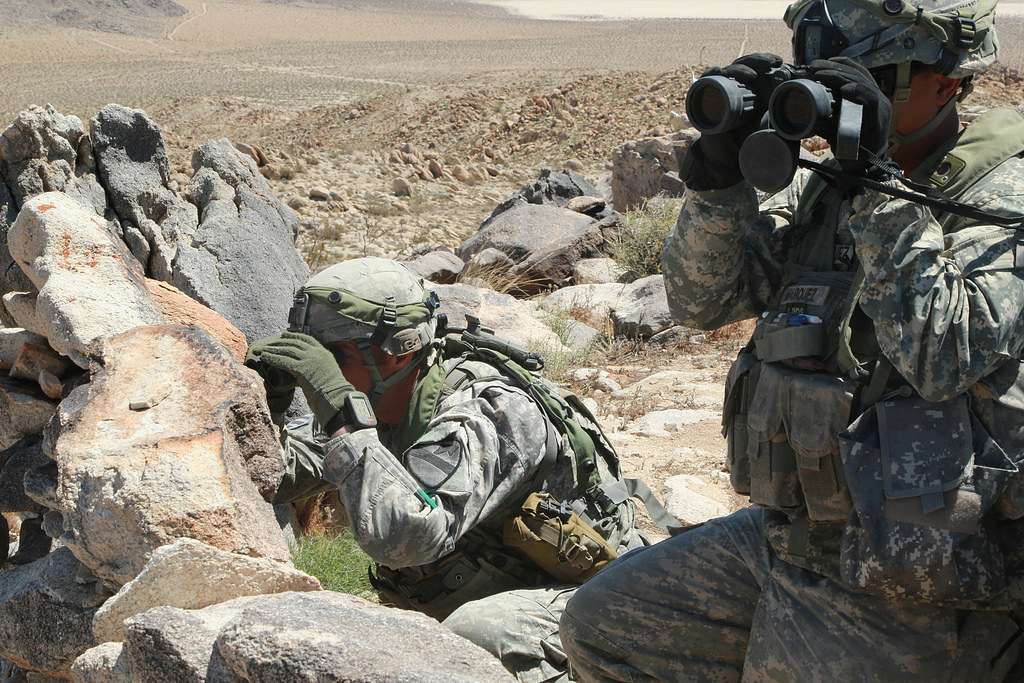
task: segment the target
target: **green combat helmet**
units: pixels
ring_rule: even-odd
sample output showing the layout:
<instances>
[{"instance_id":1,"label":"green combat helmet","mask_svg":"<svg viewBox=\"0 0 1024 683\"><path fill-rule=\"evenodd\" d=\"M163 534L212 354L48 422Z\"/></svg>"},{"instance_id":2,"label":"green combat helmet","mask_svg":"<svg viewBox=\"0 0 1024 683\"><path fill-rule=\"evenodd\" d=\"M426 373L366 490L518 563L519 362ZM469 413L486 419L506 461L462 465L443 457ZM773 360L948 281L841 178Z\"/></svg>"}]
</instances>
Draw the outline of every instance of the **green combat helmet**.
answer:
<instances>
[{"instance_id":1,"label":"green combat helmet","mask_svg":"<svg viewBox=\"0 0 1024 683\"><path fill-rule=\"evenodd\" d=\"M835 57L848 57L872 71L885 90L886 81L890 81L888 90L893 102L894 119L909 97L913 63L928 65L949 77L964 79L964 85L959 98L955 98L926 127L907 135L893 135L894 142L905 143L923 137L943 121L950 110L971 91L971 78L987 69L996 59L998 44L995 28L996 0L841 0L799 0L788 7L784 19L793 32L794 59L798 65Z\"/></svg>"},{"instance_id":2,"label":"green combat helmet","mask_svg":"<svg viewBox=\"0 0 1024 683\"><path fill-rule=\"evenodd\" d=\"M393 356L420 354L425 360L433 349L437 322L436 311L440 303L435 293L424 288L422 279L396 261L377 258L359 258L336 264L313 276L296 295L289 317L289 329L311 335L325 345L351 340L357 344L374 384L369 396L372 401L415 370L419 363L413 363L385 380L381 377L371 350L374 346Z\"/></svg>"}]
</instances>

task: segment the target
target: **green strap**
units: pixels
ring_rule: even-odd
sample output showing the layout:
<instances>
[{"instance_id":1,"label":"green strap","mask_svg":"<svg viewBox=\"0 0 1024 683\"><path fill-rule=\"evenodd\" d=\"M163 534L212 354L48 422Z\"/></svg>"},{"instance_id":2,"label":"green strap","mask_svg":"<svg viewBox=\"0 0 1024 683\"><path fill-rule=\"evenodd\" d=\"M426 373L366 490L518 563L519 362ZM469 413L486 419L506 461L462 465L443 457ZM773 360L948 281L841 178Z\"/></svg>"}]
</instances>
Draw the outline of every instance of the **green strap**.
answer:
<instances>
[{"instance_id":1,"label":"green strap","mask_svg":"<svg viewBox=\"0 0 1024 683\"><path fill-rule=\"evenodd\" d=\"M642 502L652 520L658 527L674 536L689 528L681 523L675 516L668 512L662 504L653 494L646 483L639 479L632 479L628 478L622 480L630 497L636 498Z\"/></svg>"},{"instance_id":2,"label":"green strap","mask_svg":"<svg viewBox=\"0 0 1024 683\"><path fill-rule=\"evenodd\" d=\"M869 382L867 386L862 393L860 399L860 409L862 412L878 402L885 393L890 379L894 370L893 365L883 356L877 361L874 369L871 374Z\"/></svg>"}]
</instances>

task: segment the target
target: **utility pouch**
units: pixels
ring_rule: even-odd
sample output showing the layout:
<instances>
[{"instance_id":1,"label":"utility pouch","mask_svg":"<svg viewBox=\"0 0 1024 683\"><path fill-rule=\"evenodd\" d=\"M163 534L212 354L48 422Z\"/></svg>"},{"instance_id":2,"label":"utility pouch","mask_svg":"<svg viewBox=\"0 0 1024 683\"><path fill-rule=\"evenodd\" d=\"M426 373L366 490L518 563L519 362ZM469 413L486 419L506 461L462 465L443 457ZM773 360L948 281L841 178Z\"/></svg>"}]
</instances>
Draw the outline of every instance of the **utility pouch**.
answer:
<instances>
[{"instance_id":1,"label":"utility pouch","mask_svg":"<svg viewBox=\"0 0 1024 683\"><path fill-rule=\"evenodd\" d=\"M783 289L777 310L765 313L758 321L754 335L754 344L758 359L770 363L802 358L827 359L836 351L845 321L844 317L855 273L806 271L800 273L794 281Z\"/></svg>"},{"instance_id":2,"label":"utility pouch","mask_svg":"<svg viewBox=\"0 0 1024 683\"><path fill-rule=\"evenodd\" d=\"M762 364L746 415L747 431L747 454L750 464L750 501L756 504L783 511L794 512L802 506L804 501L797 471L796 455L788 442L784 428L783 417L787 407L788 399L787 371L775 365Z\"/></svg>"},{"instance_id":3,"label":"utility pouch","mask_svg":"<svg viewBox=\"0 0 1024 683\"><path fill-rule=\"evenodd\" d=\"M749 495L751 487L750 462L748 454L747 407L756 384L758 366L756 357L751 351L744 349L731 366L726 382L725 395L723 407L723 434L727 443L727 463L729 468L731 485L737 493Z\"/></svg>"},{"instance_id":4,"label":"utility pouch","mask_svg":"<svg viewBox=\"0 0 1024 683\"><path fill-rule=\"evenodd\" d=\"M849 381L829 374L788 371L787 413L785 420L789 442L794 451L798 476L803 492L809 519L815 521L846 521L851 508L850 496L846 484L839 452L838 436L849 424L854 395Z\"/></svg>"},{"instance_id":5,"label":"utility pouch","mask_svg":"<svg viewBox=\"0 0 1024 683\"><path fill-rule=\"evenodd\" d=\"M603 569L608 563L617 558L617 551L608 544L603 537L570 508L568 504L556 501L547 493L536 492L530 495L523 504L519 515L506 521L503 530L503 541L506 546L523 554L542 570L558 581L573 584L581 584Z\"/></svg>"},{"instance_id":6,"label":"utility pouch","mask_svg":"<svg viewBox=\"0 0 1024 683\"><path fill-rule=\"evenodd\" d=\"M993 531L985 520L1017 469L969 409L966 395L937 404L917 397L885 399L867 411L840 437L840 448L854 509L843 535L840 557L842 579L853 588L892 597L967 607L980 606L999 595L1006 587L1004 556Z\"/></svg>"}]
</instances>

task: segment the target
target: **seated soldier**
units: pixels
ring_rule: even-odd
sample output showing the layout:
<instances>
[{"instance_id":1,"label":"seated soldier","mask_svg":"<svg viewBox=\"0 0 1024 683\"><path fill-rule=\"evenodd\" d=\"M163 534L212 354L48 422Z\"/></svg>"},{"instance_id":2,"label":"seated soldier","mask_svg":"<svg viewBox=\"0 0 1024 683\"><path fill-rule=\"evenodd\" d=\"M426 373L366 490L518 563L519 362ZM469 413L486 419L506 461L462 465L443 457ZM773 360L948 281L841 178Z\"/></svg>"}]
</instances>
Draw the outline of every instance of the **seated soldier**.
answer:
<instances>
[{"instance_id":1,"label":"seated soldier","mask_svg":"<svg viewBox=\"0 0 1024 683\"><path fill-rule=\"evenodd\" d=\"M634 526L633 483L621 479L616 455L586 408L574 396L565 398L531 372L540 360L475 330L446 336L435 293L424 290L422 280L395 261L366 258L339 263L314 276L299 293L289 321L293 331L254 344L248 360L265 378L271 410L280 416L290 403L296 385L303 390L314 415L288 425L284 437L288 470L278 491L278 501L294 501L336 486L358 544L378 564L371 578L386 603L427 613L496 656L523 681L567 680L566 659L559 640L558 621L565 603L578 585L619 554L646 544Z\"/></svg>"}]
</instances>

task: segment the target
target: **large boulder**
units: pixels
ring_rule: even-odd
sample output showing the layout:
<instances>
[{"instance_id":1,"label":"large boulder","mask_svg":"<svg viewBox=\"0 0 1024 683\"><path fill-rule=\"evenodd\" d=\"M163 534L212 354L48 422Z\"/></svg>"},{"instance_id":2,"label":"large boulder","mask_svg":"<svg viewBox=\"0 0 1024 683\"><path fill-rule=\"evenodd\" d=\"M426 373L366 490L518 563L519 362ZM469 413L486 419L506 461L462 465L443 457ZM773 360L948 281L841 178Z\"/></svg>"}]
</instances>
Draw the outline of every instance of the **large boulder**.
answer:
<instances>
[{"instance_id":1,"label":"large boulder","mask_svg":"<svg viewBox=\"0 0 1024 683\"><path fill-rule=\"evenodd\" d=\"M189 326L193 325L198 326L226 348L236 360L243 363L248 349L248 345L244 334L224 317L192 299L168 283L146 278L145 286L155 305L167 323L172 324Z\"/></svg>"},{"instance_id":2,"label":"large boulder","mask_svg":"<svg viewBox=\"0 0 1024 683\"><path fill-rule=\"evenodd\" d=\"M473 257L489 249L495 249L506 255L513 264L505 276L514 290L528 294L566 285L572 281L574 264L581 259L602 256L610 239L618 227L618 220L597 221L586 215L553 206L522 203L486 222L481 230L462 243L457 254L465 260L470 271L474 268Z\"/></svg>"},{"instance_id":3,"label":"large boulder","mask_svg":"<svg viewBox=\"0 0 1024 683\"><path fill-rule=\"evenodd\" d=\"M86 367L95 342L134 327L162 322L162 318L149 297L140 272L129 267L122 244L112 237L104 220L84 209L63 193L54 192L36 196L26 202L9 234L9 244L12 255L39 292L36 304L37 317L54 349L69 357L82 367Z\"/></svg>"},{"instance_id":4,"label":"large boulder","mask_svg":"<svg viewBox=\"0 0 1024 683\"><path fill-rule=\"evenodd\" d=\"M514 681L498 660L482 649L448 630L422 614L379 606L354 596L328 592L284 594L259 599L226 625L217 638L216 647L228 673L234 680L371 682L388 681L406 683L440 681L455 683Z\"/></svg>"},{"instance_id":5,"label":"large boulder","mask_svg":"<svg viewBox=\"0 0 1024 683\"><path fill-rule=\"evenodd\" d=\"M182 199L169 189L170 169L163 138L159 127L141 111L114 104L105 107L92 119L90 129L97 169L113 208L120 220L125 240L138 260L155 279L171 281L173 263L179 243L191 243L198 226L198 214L195 206Z\"/></svg>"},{"instance_id":6,"label":"large boulder","mask_svg":"<svg viewBox=\"0 0 1024 683\"><path fill-rule=\"evenodd\" d=\"M0 656L28 671L66 679L72 664L78 656L96 644L91 629L93 615L106 596L98 591L98 583L68 549L62 548L33 563L0 572Z\"/></svg>"},{"instance_id":7,"label":"large boulder","mask_svg":"<svg viewBox=\"0 0 1024 683\"><path fill-rule=\"evenodd\" d=\"M133 681L172 682L205 680L210 683L233 681L346 681L350 683L444 681L514 681L494 657L421 614L383 607L350 595L322 591L241 598L195 611L166 607L157 608L127 620L124 652L129 660Z\"/></svg>"},{"instance_id":8,"label":"large boulder","mask_svg":"<svg viewBox=\"0 0 1024 683\"><path fill-rule=\"evenodd\" d=\"M189 609L197 609L241 597L292 591L316 591L321 589L319 581L286 564L263 558L254 558L226 552L189 538L183 538L156 550L140 574L125 585L98 610L93 623L94 634L99 642L123 640L123 623L125 619L162 605Z\"/></svg>"},{"instance_id":9,"label":"large boulder","mask_svg":"<svg viewBox=\"0 0 1024 683\"><path fill-rule=\"evenodd\" d=\"M637 208L648 199L659 195L682 196L686 188L679 177L679 161L699 135L695 129L686 129L673 135L627 142L613 153L612 190L613 202L616 209L623 212Z\"/></svg>"},{"instance_id":10,"label":"large boulder","mask_svg":"<svg viewBox=\"0 0 1024 683\"><path fill-rule=\"evenodd\" d=\"M552 313L563 313L599 329L607 325L611 314L622 296L629 289L629 285L611 283L609 284L588 284L566 287L555 291L539 300L539 304L542 309Z\"/></svg>"},{"instance_id":11,"label":"large boulder","mask_svg":"<svg viewBox=\"0 0 1024 683\"><path fill-rule=\"evenodd\" d=\"M71 669L71 678L74 683L131 683L131 677L130 666L122 642L106 642L88 650L76 659Z\"/></svg>"},{"instance_id":12,"label":"large boulder","mask_svg":"<svg viewBox=\"0 0 1024 683\"><path fill-rule=\"evenodd\" d=\"M557 171L545 169L540 172L537 180L523 187L508 199L497 206L483 223L482 229L503 213L522 204L547 205L566 209L574 198L600 196L600 191L582 176L570 170ZM603 218L608 213L601 213L598 217Z\"/></svg>"},{"instance_id":13,"label":"large boulder","mask_svg":"<svg viewBox=\"0 0 1024 683\"><path fill-rule=\"evenodd\" d=\"M178 245L172 280L177 288L224 316L244 333L249 341L280 332L285 326L294 294L304 283L310 272L293 244L298 231L298 218L294 212L274 196L251 157L240 152L226 138L205 144L193 154L192 165L196 172L188 189L200 212L201 221L193 240Z\"/></svg>"},{"instance_id":14,"label":"large boulder","mask_svg":"<svg viewBox=\"0 0 1024 683\"><path fill-rule=\"evenodd\" d=\"M65 192L84 208L100 216L115 218L108 210L106 195L95 174L91 145L82 122L78 117L62 115L51 106L31 108L20 113L11 125L0 136L0 295L13 291L25 291L30 289L29 281L19 268L12 267L14 260L8 248L8 234L22 206L29 198L42 193L54 191ZM120 231L114 223L110 229Z\"/></svg>"},{"instance_id":15,"label":"large boulder","mask_svg":"<svg viewBox=\"0 0 1024 683\"><path fill-rule=\"evenodd\" d=\"M463 261L450 250L439 249L417 255L410 259L403 262L412 272L429 281L440 284L454 284L466 266Z\"/></svg>"},{"instance_id":16,"label":"large boulder","mask_svg":"<svg viewBox=\"0 0 1024 683\"><path fill-rule=\"evenodd\" d=\"M614 306L612 314L613 329L616 336L632 338L649 338L675 325L669 309L663 275L652 275L629 284Z\"/></svg>"},{"instance_id":17,"label":"large boulder","mask_svg":"<svg viewBox=\"0 0 1024 683\"><path fill-rule=\"evenodd\" d=\"M489 289L460 283L453 285L438 285L433 287L441 302L440 313L448 317L450 328L466 328L468 316L476 317L484 327L491 328L498 337L524 347L540 346L549 349L566 350L557 334L541 320L536 310L528 303Z\"/></svg>"},{"instance_id":18,"label":"large boulder","mask_svg":"<svg viewBox=\"0 0 1024 683\"><path fill-rule=\"evenodd\" d=\"M39 194L56 191L64 192L102 217L107 209L106 196L95 175L90 141L82 121L77 116L64 116L48 105L44 108L34 107L20 113L11 125L0 136L0 177L10 192L16 208L20 208L30 198Z\"/></svg>"},{"instance_id":19,"label":"large boulder","mask_svg":"<svg viewBox=\"0 0 1024 683\"><path fill-rule=\"evenodd\" d=\"M138 575L157 548L186 536L229 552L287 561L289 554L271 507L260 495L272 496L283 469L276 432L271 422L260 377L235 362L225 349L198 328L165 325L136 328L108 340L98 355L90 384L74 390L62 403L44 441L44 450L57 464L57 481L25 483L31 497L62 514L62 542L97 575L119 587Z\"/></svg>"}]
</instances>

